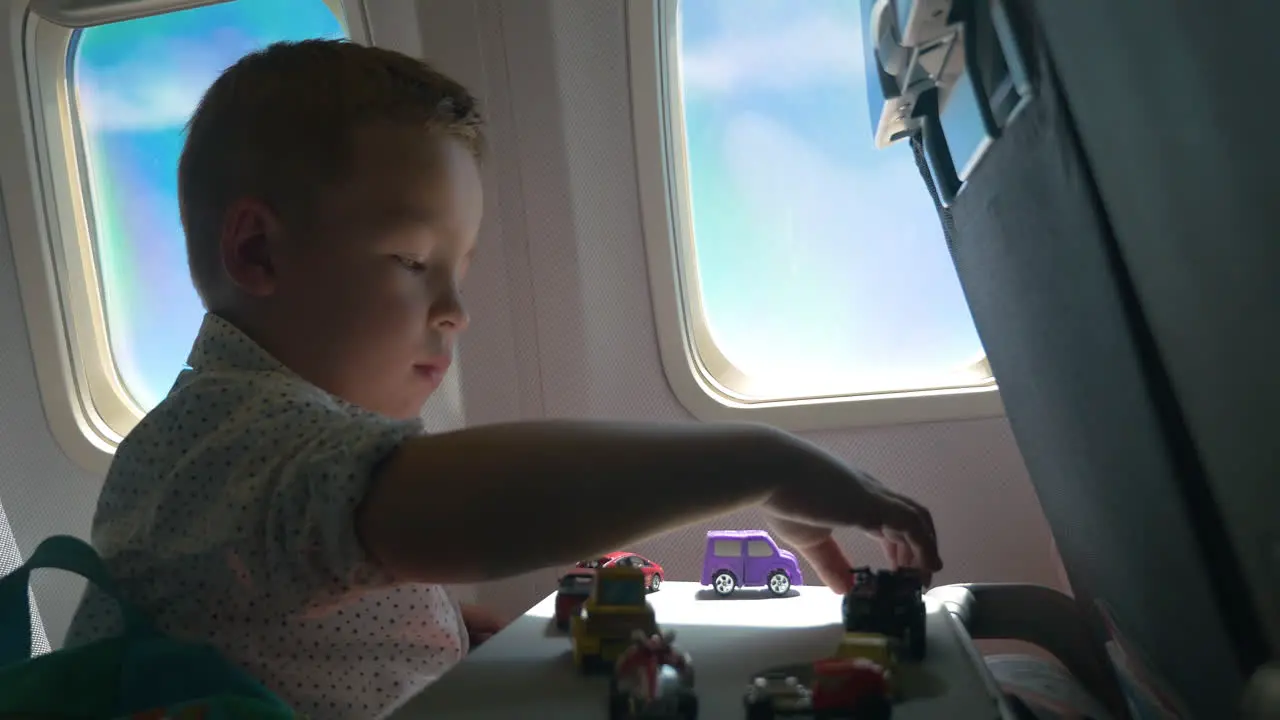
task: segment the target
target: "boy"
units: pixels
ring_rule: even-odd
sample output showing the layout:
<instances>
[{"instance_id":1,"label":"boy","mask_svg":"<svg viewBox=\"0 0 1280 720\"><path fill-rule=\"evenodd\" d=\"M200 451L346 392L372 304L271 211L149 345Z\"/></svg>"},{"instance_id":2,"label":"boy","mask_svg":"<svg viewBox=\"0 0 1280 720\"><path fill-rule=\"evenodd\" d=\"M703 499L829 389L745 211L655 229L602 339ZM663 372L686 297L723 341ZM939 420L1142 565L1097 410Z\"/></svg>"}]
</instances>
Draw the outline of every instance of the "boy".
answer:
<instances>
[{"instance_id":1,"label":"boy","mask_svg":"<svg viewBox=\"0 0 1280 720\"><path fill-rule=\"evenodd\" d=\"M368 718L384 714L445 671L497 625L476 609L458 607L440 585L490 580L571 561L747 505L763 504L780 539L804 553L832 589L847 590L849 563L830 536L833 527L858 526L880 536L893 563L934 571L941 567L928 511L794 437L761 426L538 422L479 427L435 436L422 435L418 413L449 368L455 343L468 322L459 295L481 222L481 119L468 91L416 60L385 50L326 40L277 45L242 59L212 84L191 121L179 168L179 197L192 277L208 311L187 365L171 392L121 444L107 476L92 535L125 593L172 635L211 642L299 710L317 718ZM111 604L91 589L72 623L73 643L117 632ZM614 488L645 483L654 502L562 523L567 507L609 504ZM536 543L512 543L503 534L476 530L519 525Z\"/></svg>"}]
</instances>

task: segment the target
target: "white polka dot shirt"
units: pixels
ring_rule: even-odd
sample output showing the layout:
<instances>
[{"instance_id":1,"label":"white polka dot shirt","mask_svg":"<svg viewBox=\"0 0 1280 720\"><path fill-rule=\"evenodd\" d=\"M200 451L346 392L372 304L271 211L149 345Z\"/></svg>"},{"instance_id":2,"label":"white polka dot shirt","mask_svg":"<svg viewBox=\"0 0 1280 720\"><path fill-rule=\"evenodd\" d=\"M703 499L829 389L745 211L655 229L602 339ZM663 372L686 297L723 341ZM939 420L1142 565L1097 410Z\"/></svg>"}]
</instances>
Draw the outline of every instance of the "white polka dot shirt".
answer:
<instances>
[{"instance_id":1,"label":"white polka dot shirt","mask_svg":"<svg viewBox=\"0 0 1280 720\"><path fill-rule=\"evenodd\" d=\"M206 316L185 370L169 394L121 443L107 476L94 519L92 539L129 599L151 615L162 631L179 638L211 643L301 712L313 718L377 718L429 684L467 653L467 636L457 605L440 585L393 584L368 561L356 537L353 516L375 465L405 438L423 432L419 422L394 421L348 404L297 377L223 318ZM115 603L90 586L67 635L69 646L119 634L120 625Z\"/></svg>"}]
</instances>

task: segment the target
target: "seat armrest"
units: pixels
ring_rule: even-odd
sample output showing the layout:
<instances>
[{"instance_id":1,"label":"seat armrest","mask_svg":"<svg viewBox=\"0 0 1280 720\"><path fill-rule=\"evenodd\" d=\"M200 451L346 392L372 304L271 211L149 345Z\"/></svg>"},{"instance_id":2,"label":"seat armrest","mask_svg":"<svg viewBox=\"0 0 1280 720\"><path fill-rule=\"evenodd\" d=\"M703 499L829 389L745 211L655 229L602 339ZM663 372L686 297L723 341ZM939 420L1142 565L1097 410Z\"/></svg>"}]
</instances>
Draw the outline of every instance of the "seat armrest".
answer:
<instances>
[{"instance_id":1,"label":"seat armrest","mask_svg":"<svg viewBox=\"0 0 1280 720\"><path fill-rule=\"evenodd\" d=\"M1074 599L1055 589L1038 585L1018 583L967 583L942 586L929 590L928 595L938 601L963 624L973 639L1004 639L1024 641L1039 646L1057 658L1076 679L1117 717L1127 717L1127 706L1104 649L1097 644Z\"/></svg>"},{"instance_id":2,"label":"seat armrest","mask_svg":"<svg viewBox=\"0 0 1280 720\"><path fill-rule=\"evenodd\" d=\"M1245 720L1280 720L1280 662L1272 662L1261 667L1254 672L1245 688L1241 711L1241 717Z\"/></svg>"}]
</instances>

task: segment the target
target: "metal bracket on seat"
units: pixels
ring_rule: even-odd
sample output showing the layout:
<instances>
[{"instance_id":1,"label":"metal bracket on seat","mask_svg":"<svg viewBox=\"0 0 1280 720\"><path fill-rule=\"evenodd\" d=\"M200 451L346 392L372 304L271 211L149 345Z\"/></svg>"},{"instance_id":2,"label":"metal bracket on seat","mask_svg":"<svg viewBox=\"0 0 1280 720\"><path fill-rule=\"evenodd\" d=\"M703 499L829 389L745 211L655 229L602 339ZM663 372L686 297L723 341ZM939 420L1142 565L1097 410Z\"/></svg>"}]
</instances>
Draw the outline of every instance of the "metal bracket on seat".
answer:
<instances>
[{"instance_id":1,"label":"metal bracket on seat","mask_svg":"<svg viewBox=\"0 0 1280 720\"><path fill-rule=\"evenodd\" d=\"M865 30L864 45L873 142L878 149L923 133L930 173L942 204L949 207L971 172L1014 117L1036 92L1027 61L1028 44L1007 0L861 0Z\"/></svg>"}]
</instances>

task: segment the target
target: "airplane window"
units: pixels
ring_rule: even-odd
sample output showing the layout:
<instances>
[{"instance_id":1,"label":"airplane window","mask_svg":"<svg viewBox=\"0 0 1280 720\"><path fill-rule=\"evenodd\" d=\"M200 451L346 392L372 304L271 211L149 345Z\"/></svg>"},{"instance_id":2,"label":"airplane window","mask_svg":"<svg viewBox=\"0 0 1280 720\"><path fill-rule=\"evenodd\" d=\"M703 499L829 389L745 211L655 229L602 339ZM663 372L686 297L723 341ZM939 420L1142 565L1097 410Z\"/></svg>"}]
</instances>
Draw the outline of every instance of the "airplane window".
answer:
<instances>
[{"instance_id":1,"label":"airplane window","mask_svg":"<svg viewBox=\"0 0 1280 720\"><path fill-rule=\"evenodd\" d=\"M184 364L204 312L189 277L177 201L176 171L185 124L203 93L221 71L243 55L277 41L347 37L343 25L324 0L237 0L230 2L88 28L78 33L73 43L70 74L87 180L92 231L111 355L123 386L142 410L150 410L164 397Z\"/></svg>"},{"instance_id":2,"label":"airplane window","mask_svg":"<svg viewBox=\"0 0 1280 720\"><path fill-rule=\"evenodd\" d=\"M676 23L680 114L686 175L686 215L693 260L682 284L700 297L686 296L690 324L702 323L714 353L690 330L705 371L730 395L751 402L989 385L992 378L933 207L906 143L880 151L873 146L864 74L859 4L840 0L681 0Z\"/></svg>"}]
</instances>

